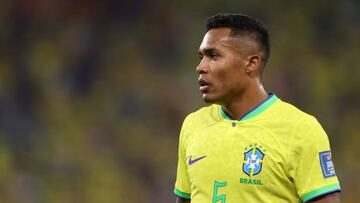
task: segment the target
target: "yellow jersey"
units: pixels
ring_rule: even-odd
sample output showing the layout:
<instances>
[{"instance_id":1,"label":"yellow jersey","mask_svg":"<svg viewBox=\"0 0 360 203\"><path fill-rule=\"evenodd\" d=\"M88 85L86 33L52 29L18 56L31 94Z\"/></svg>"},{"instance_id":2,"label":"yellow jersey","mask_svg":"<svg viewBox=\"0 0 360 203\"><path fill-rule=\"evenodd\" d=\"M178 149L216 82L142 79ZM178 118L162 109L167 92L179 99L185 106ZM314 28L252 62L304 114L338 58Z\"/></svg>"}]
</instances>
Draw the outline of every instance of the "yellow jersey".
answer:
<instances>
[{"instance_id":1,"label":"yellow jersey","mask_svg":"<svg viewBox=\"0 0 360 203\"><path fill-rule=\"evenodd\" d=\"M261 202L286 203L306 202L320 196L341 190L331 158L331 153L328 138L318 121L313 117L301 111L295 107L281 100L271 93L269 97L239 120L231 120L222 109L220 105L212 105L201 109L187 116L181 130L179 142L177 175L174 192L179 197L191 199L191 203L257 203Z\"/></svg>"}]
</instances>

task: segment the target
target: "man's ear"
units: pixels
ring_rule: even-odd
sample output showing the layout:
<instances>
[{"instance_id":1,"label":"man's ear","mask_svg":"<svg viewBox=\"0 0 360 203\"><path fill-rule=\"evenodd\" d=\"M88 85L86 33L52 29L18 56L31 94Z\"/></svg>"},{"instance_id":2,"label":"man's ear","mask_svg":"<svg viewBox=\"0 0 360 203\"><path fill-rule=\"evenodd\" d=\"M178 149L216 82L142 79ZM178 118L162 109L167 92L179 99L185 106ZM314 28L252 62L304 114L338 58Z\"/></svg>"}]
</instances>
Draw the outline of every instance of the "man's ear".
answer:
<instances>
[{"instance_id":1,"label":"man's ear","mask_svg":"<svg viewBox=\"0 0 360 203\"><path fill-rule=\"evenodd\" d=\"M261 67L261 56L257 55L251 55L247 57L246 70L247 73L254 72L254 71L258 71Z\"/></svg>"}]
</instances>

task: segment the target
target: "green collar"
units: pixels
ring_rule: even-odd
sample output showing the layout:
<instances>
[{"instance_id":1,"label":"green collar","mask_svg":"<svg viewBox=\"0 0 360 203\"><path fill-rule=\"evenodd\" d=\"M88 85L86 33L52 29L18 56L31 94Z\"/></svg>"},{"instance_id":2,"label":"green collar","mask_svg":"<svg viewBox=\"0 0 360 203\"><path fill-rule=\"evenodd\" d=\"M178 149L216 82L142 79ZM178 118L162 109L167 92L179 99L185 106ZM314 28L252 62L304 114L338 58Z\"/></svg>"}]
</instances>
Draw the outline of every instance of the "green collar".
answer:
<instances>
[{"instance_id":1,"label":"green collar","mask_svg":"<svg viewBox=\"0 0 360 203\"><path fill-rule=\"evenodd\" d=\"M255 107L243 116L242 117L238 119L238 121L242 121L250 119L260 114L270 107L270 106L278 100L278 97L275 95L271 93L270 93L268 98ZM230 116L226 114L226 113L221 106L220 110L220 114L223 119L228 120L233 120Z\"/></svg>"}]
</instances>

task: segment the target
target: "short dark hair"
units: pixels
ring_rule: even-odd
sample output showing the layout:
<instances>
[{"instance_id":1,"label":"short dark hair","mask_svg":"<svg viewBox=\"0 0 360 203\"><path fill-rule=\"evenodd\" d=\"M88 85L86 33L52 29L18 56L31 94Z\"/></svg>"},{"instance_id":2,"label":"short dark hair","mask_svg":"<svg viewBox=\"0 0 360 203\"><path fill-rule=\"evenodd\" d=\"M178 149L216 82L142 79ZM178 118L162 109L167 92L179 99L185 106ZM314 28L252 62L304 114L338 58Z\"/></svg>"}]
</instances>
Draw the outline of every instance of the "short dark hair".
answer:
<instances>
[{"instance_id":1,"label":"short dark hair","mask_svg":"<svg viewBox=\"0 0 360 203\"><path fill-rule=\"evenodd\" d=\"M206 31L217 28L231 28L231 36L244 35L249 37L253 39L259 45L260 49L264 52L263 61L263 68L266 64L270 55L270 38L267 30L261 22L256 19L246 15L240 14L228 14L219 14L209 17L206 21Z\"/></svg>"}]
</instances>

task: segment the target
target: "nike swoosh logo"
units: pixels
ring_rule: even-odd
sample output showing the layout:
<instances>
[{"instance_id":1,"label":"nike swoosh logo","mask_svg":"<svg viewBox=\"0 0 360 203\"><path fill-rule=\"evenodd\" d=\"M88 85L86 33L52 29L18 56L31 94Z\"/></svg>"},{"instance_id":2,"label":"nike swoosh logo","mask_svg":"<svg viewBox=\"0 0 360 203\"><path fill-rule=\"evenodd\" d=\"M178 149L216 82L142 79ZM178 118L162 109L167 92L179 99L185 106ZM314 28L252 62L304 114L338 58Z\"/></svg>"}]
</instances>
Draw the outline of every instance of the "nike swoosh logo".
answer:
<instances>
[{"instance_id":1,"label":"nike swoosh logo","mask_svg":"<svg viewBox=\"0 0 360 203\"><path fill-rule=\"evenodd\" d=\"M190 156L188 163L190 165L191 165L200 160L206 157L207 156L202 156L198 158L192 160L192 156Z\"/></svg>"}]
</instances>

